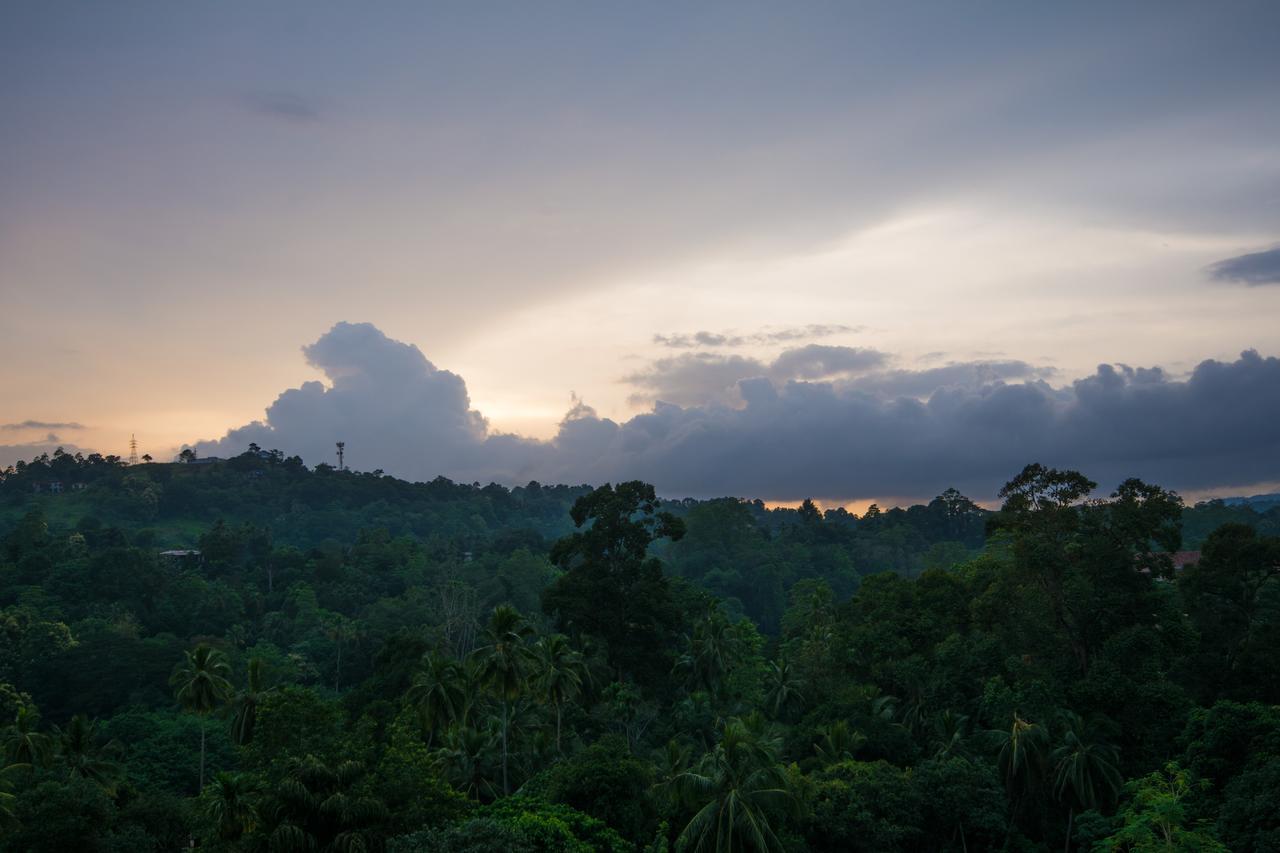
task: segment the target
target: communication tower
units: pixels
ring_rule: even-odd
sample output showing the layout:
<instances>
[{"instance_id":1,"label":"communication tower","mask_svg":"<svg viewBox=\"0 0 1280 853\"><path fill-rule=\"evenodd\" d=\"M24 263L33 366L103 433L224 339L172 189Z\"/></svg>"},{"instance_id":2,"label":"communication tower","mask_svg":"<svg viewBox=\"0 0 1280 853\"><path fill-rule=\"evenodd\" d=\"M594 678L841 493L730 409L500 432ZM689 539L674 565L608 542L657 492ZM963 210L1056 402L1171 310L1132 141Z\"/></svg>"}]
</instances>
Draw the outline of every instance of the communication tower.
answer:
<instances>
[{"instance_id":1,"label":"communication tower","mask_svg":"<svg viewBox=\"0 0 1280 853\"><path fill-rule=\"evenodd\" d=\"M137 465L139 461L137 451L137 446L136 435L131 434L130 445L130 453L128 462L130 466Z\"/></svg>"},{"instance_id":2,"label":"communication tower","mask_svg":"<svg viewBox=\"0 0 1280 853\"><path fill-rule=\"evenodd\" d=\"M338 470L345 470L344 459L345 442L343 441L336 442L338 462Z\"/></svg>"}]
</instances>

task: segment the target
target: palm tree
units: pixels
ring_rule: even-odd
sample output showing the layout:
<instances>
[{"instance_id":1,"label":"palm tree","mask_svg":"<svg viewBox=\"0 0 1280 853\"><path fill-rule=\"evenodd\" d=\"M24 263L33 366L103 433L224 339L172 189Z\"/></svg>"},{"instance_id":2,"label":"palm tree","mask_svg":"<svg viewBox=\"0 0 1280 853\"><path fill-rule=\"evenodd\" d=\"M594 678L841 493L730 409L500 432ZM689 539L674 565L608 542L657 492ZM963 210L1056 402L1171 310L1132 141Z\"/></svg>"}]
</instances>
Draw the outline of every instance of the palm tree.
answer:
<instances>
[{"instance_id":1,"label":"palm tree","mask_svg":"<svg viewBox=\"0 0 1280 853\"><path fill-rule=\"evenodd\" d=\"M269 834L269 849L278 853L300 853L319 850L323 853L345 853L368 850L367 830L387 814L385 805L379 800L356 793L355 787L364 771L357 762L349 761L330 767L312 756L296 764L289 776L275 789L270 817L273 825Z\"/></svg>"},{"instance_id":2,"label":"palm tree","mask_svg":"<svg viewBox=\"0 0 1280 853\"><path fill-rule=\"evenodd\" d=\"M680 777L689 769L693 751L692 745L687 742L673 738L668 741L664 748L655 752L652 762L656 771L656 778L653 789L664 802L664 808L671 813L680 808Z\"/></svg>"},{"instance_id":3,"label":"palm tree","mask_svg":"<svg viewBox=\"0 0 1280 853\"><path fill-rule=\"evenodd\" d=\"M990 735L998 749L997 764L1006 786L1011 793L1029 793L1041 779L1044 774L1047 744L1047 733L1043 727L1022 718L1015 713L1010 729L1006 731L994 730Z\"/></svg>"},{"instance_id":4,"label":"palm tree","mask_svg":"<svg viewBox=\"0 0 1280 853\"><path fill-rule=\"evenodd\" d=\"M235 696L232 702L232 718L230 731L232 742L241 746L249 744L252 740L256 724L256 718L258 706L264 696L273 691L275 687L263 688L263 662L261 658L254 657L249 660L247 668L247 681L245 690Z\"/></svg>"},{"instance_id":5,"label":"palm tree","mask_svg":"<svg viewBox=\"0 0 1280 853\"><path fill-rule=\"evenodd\" d=\"M727 618L717 610L711 610L696 623L692 634L685 637L686 651L677 661L676 670L685 673L692 689L703 688L718 699L724 676L731 667L732 643L729 631L730 625Z\"/></svg>"},{"instance_id":6,"label":"palm tree","mask_svg":"<svg viewBox=\"0 0 1280 853\"><path fill-rule=\"evenodd\" d=\"M99 746L95 722L83 715L74 715L65 729L54 726L53 734L60 759L67 767L68 775L93 781L109 794L114 794L123 771L121 765L112 758L123 751L120 744L113 740Z\"/></svg>"},{"instance_id":7,"label":"palm tree","mask_svg":"<svg viewBox=\"0 0 1280 853\"><path fill-rule=\"evenodd\" d=\"M432 745L436 731L445 729L455 722L461 721L469 699L465 692L463 666L456 661L435 652L429 652L423 656L424 668L415 674L405 698L409 705L418 711L427 739L428 746Z\"/></svg>"},{"instance_id":8,"label":"palm tree","mask_svg":"<svg viewBox=\"0 0 1280 853\"><path fill-rule=\"evenodd\" d=\"M765 701L772 717L776 719L783 717L789 709L803 703L803 695L800 689L799 679L794 667L786 657L778 660L768 662L765 674Z\"/></svg>"},{"instance_id":9,"label":"palm tree","mask_svg":"<svg viewBox=\"0 0 1280 853\"><path fill-rule=\"evenodd\" d=\"M969 721L969 716L946 709L932 719L932 731L931 744L934 758L944 758L964 753L964 741Z\"/></svg>"},{"instance_id":10,"label":"palm tree","mask_svg":"<svg viewBox=\"0 0 1280 853\"><path fill-rule=\"evenodd\" d=\"M533 632L516 609L510 605L505 604L495 607L486 630L488 644L476 650L480 667L479 673L482 680L500 699L502 711L501 728L501 759L503 788L504 796L510 793L508 774L508 737L510 702L518 697L525 685L534 657L525 641Z\"/></svg>"},{"instance_id":11,"label":"palm tree","mask_svg":"<svg viewBox=\"0 0 1280 853\"><path fill-rule=\"evenodd\" d=\"M52 753L52 742L48 735L38 731L39 713L33 706L21 705L18 709L13 722L3 730L3 756L6 763L31 767L44 766Z\"/></svg>"},{"instance_id":12,"label":"palm tree","mask_svg":"<svg viewBox=\"0 0 1280 853\"><path fill-rule=\"evenodd\" d=\"M1100 724L1087 725L1080 715L1068 710L1061 714L1064 729L1061 744L1052 752L1054 793L1060 800L1065 798L1069 787L1071 796L1068 816L1066 849L1070 849L1072 825L1076 806L1086 809L1095 808L1101 803L1115 798L1124 782L1118 766L1118 750L1104 739L1103 732L1104 726Z\"/></svg>"},{"instance_id":13,"label":"palm tree","mask_svg":"<svg viewBox=\"0 0 1280 853\"><path fill-rule=\"evenodd\" d=\"M177 700L184 709L199 716L201 721L201 737L199 787L203 791L205 772L206 738L206 720L208 715L222 706L233 692L229 677L232 671L224 653L204 644L200 644L194 649L185 653L185 659L175 669L170 679Z\"/></svg>"},{"instance_id":14,"label":"palm tree","mask_svg":"<svg viewBox=\"0 0 1280 853\"><path fill-rule=\"evenodd\" d=\"M675 781L683 800L697 811L676 840L676 850L713 851L723 853L738 850L751 850L768 853L785 849L771 824L779 813L795 811L796 801L772 744L759 738L744 721L732 718L725 723L718 744L691 769L679 774Z\"/></svg>"},{"instance_id":15,"label":"palm tree","mask_svg":"<svg viewBox=\"0 0 1280 853\"><path fill-rule=\"evenodd\" d=\"M1033 792L1043 777L1045 770L1048 737L1044 727L1021 718L1015 711L1010 730L988 730L988 737L997 751L997 764L1010 798L1012 814L1016 817L1025 798ZM1006 844L1015 824L1011 820L1006 836Z\"/></svg>"},{"instance_id":16,"label":"palm tree","mask_svg":"<svg viewBox=\"0 0 1280 853\"><path fill-rule=\"evenodd\" d=\"M839 720L820 729L821 737L814 750L824 766L853 759L858 750L865 744L867 738L863 733L851 728L846 720Z\"/></svg>"},{"instance_id":17,"label":"palm tree","mask_svg":"<svg viewBox=\"0 0 1280 853\"><path fill-rule=\"evenodd\" d=\"M455 725L444 733L442 746L431 754L433 767L444 776L454 788L474 798L496 798L497 792L491 780L496 739L495 733L490 730L479 730L463 725Z\"/></svg>"},{"instance_id":18,"label":"palm tree","mask_svg":"<svg viewBox=\"0 0 1280 853\"><path fill-rule=\"evenodd\" d=\"M560 634L554 634L539 640L536 646L539 662L538 684L547 700L552 704L555 714L555 746L557 754L561 753L561 724L563 703L571 700L581 692L583 681L588 674L581 655L573 649L566 637Z\"/></svg>"},{"instance_id":19,"label":"palm tree","mask_svg":"<svg viewBox=\"0 0 1280 853\"><path fill-rule=\"evenodd\" d=\"M19 824L14 809L15 797L11 790L11 786L8 776L15 769L17 765L11 765L0 769L0 828L12 827Z\"/></svg>"},{"instance_id":20,"label":"palm tree","mask_svg":"<svg viewBox=\"0 0 1280 853\"><path fill-rule=\"evenodd\" d=\"M254 777L248 774L225 772L219 772L215 776L209 789L204 793L203 813L217 829L219 838L229 841L237 840L254 829L258 821L258 805L261 793L260 785Z\"/></svg>"}]
</instances>

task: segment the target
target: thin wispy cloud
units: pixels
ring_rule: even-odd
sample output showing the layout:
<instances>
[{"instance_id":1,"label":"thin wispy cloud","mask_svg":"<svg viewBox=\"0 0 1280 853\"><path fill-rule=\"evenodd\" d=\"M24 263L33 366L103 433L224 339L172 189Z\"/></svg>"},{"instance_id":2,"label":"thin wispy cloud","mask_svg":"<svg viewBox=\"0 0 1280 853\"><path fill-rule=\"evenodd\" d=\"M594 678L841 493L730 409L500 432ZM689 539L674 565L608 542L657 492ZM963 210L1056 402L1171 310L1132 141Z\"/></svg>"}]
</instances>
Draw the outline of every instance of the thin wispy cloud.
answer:
<instances>
[{"instance_id":1,"label":"thin wispy cloud","mask_svg":"<svg viewBox=\"0 0 1280 853\"><path fill-rule=\"evenodd\" d=\"M1209 267L1209 275L1217 281L1241 284L1251 287L1271 285L1280 285L1280 246L1270 250L1242 255L1222 260Z\"/></svg>"},{"instance_id":2,"label":"thin wispy cloud","mask_svg":"<svg viewBox=\"0 0 1280 853\"><path fill-rule=\"evenodd\" d=\"M313 100L299 94L290 92L256 92L244 96L244 103L250 111L263 116L295 124L307 124L319 121L322 116L321 111Z\"/></svg>"},{"instance_id":3,"label":"thin wispy cloud","mask_svg":"<svg viewBox=\"0 0 1280 853\"><path fill-rule=\"evenodd\" d=\"M48 430L84 430L85 426L76 422L54 422L34 420L27 420L19 422L0 424L0 430L7 431Z\"/></svg>"},{"instance_id":4,"label":"thin wispy cloud","mask_svg":"<svg viewBox=\"0 0 1280 853\"><path fill-rule=\"evenodd\" d=\"M811 324L802 326L773 329L765 329L752 333L716 332L702 330L689 333L655 334L652 341L656 344L675 349L710 348L734 348L738 347L782 344L823 338L837 335L862 331L863 327L837 324Z\"/></svg>"}]
</instances>

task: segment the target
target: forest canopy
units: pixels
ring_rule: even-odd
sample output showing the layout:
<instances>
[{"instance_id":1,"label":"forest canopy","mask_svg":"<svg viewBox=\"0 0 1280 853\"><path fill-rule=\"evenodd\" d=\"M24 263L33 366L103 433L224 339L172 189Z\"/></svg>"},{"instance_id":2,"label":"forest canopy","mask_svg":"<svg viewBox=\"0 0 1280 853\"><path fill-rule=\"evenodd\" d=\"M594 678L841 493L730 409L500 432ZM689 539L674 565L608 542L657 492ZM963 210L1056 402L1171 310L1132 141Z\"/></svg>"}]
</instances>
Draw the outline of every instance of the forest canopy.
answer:
<instances>
[{"instance_id":1,"label":"forest canopy","mask_svg":"<svg viewBox=\"0 0 1280 853\"><path fill-rule=\"evenodd\" d=\"M1280 505L1185 504L1177 494L1133 479L1101 489L1083 473L1029 465L1012 476L993 511L948 488L927 504L883 510L772 509L756 499L667 500L643 482L569 486L419 483L316 465L255 446L230 460L126 465L119 458L53 453L0 472L0 851L325 850L412 851L1280 850L1280 674Z\"/></svg>"}]
</instances>

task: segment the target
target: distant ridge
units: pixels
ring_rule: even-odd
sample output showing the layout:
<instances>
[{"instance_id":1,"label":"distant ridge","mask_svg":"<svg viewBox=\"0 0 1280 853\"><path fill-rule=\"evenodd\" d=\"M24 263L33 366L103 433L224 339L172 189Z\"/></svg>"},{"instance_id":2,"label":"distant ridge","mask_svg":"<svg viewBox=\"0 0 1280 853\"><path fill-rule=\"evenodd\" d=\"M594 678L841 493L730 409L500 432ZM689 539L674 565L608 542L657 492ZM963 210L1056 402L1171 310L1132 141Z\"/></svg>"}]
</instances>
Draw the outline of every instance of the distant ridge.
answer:
<instances>
[{"instance_id":1,"label":"distant ridge","mask_svg":"<svg viewBox=\"0 0 1280 853\"><path fill-rule=\"evenodd\" d=\"M1225 505L1232 506L1246 505L1259 510L1264 511L1275 505L1280 505L1280 493L1272 493L1243 497L1243 496L1223 498L1222 501Z\"/></svg>"}]
</instances>

